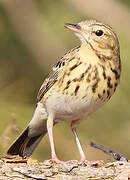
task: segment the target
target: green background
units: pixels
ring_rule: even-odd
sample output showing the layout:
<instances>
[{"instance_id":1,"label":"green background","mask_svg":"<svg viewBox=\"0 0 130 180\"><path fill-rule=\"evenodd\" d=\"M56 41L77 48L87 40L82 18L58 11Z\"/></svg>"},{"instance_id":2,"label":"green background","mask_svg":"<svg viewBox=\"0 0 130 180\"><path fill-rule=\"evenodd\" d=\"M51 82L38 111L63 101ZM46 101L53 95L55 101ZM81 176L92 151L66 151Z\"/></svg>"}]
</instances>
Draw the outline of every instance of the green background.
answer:
<instances>
[{"instance_id":1,"label":"green background","mask_svg":"<svg viewBox=\"0 0 130 180\"><path fill-rule=\"evenodd\" d=\"M12 1L8 0L1 0L0 3L0 120L0 153L4 155L9 146L13 141L27 125L31 118L35 109L36 99L37 93L43 80L47 74L49 69L63 56L63 54L81 42L73 34L63 27L66 22L73 23L88 19L97 19L109 24L114 28L118 35L120 44L122 65L122 71L121 82L116 92L109 102L103 107L90 117L81 121L77 131L88 159L94 160L97 159L103 159L107 161L113 160L109 156L99 151L94 149L89 146L90 140L115 150L126 155L129 159L130 155L130 101L130 78L129 74L130 70L130 38L129 34L130 24L130 0L111 1L107 0L94 2L96 1L82 0L46 0L24 0L20 1L16 0ZM64 160L75 159L79 159L79 155L72 132L70 128L70 122L64 122L54 126L54 136L57 154L60 159ZM47 135L36 150L32 157L42 161L50 158L50 147L48 137Z\"/></svg>"}]
</instances>

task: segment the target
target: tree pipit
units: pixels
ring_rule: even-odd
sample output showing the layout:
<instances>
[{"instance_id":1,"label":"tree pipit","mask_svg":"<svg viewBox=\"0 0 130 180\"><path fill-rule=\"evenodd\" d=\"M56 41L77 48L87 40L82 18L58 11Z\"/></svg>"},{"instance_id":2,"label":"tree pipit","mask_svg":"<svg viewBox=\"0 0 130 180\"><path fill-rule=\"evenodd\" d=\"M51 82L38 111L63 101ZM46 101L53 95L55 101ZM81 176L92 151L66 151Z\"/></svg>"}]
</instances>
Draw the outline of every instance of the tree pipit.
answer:
<instances>
[{"instance_id":1,"label":"tree pipit","mask_svg":"<svg viewBox=\"0 0 130 180\"><path fill-rule=\"evenodd\" d=\"M74 32L81 42L80 46L74 48L65 54L55 66L53 67L48 76L43 83L40 89L37 97L38 101L37 106L32 119L25 130L11 146L7 153L11 155L19 155L23 157L29 157L33 152L45 134L48 132L50 142L51 150L51 161L58 163L62 162L57 158L55 151L53 136L53 126L57 123L68 120L71 121L71 126L73 134L74 134L82 162L88 163L85 155L83 151L78 137L76 132L76 128L82 118L88 117L88 116L95 111L109 100L115 91L120 79L121 67L119 45L117 37L115 33L110 26L107 25L95 20L91 20L87 21L83 21L77 24L65 24L65 27Z\"/></svg>"}]
</instances>

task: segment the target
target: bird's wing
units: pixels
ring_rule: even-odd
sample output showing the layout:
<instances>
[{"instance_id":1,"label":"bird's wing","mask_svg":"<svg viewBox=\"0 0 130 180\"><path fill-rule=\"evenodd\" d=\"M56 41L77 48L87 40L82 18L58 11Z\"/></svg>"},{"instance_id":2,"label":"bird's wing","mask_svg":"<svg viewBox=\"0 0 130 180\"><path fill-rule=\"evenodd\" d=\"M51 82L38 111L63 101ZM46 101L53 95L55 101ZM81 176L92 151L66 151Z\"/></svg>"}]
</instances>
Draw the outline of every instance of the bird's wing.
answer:
<instances>
[{"instance_id":1,"label":"bird's wing","mask_svg":"<svg viewBox=\"0 0 130 180\"><path fill-rule=\"evenodd\" d=\"M67 52L55 66L53 66L52 70L50 72L47 77L44 81L38 93L37 97L37 101L39 102L50 88L57 82L59 73L60 73L60 70L61 72L66 63L67 62L74 56L75 52L76 51L81 47L79 46L74 48L71 51Z\"/></svg>"}]
</instances>

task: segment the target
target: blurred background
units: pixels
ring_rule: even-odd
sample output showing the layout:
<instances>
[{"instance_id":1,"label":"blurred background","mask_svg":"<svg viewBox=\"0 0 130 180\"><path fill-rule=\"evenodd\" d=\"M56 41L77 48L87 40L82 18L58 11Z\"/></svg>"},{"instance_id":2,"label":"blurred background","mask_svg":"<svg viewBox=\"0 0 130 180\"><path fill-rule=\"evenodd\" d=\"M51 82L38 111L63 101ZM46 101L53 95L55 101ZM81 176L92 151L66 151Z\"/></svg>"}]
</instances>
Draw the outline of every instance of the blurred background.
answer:
<instances>
[{"instance_id":1,"label":"blurred background","mask_svg":"<svg viewBox=\"0 0 130 180\"><path fill-rule=\"evenodd\" d=\"M107 104L86 120L82 120L77 130L88 159L92 160L101 159L108 161L112 160L109 156L99 151L94 149L89 146L90 140L115 150L125 155L130 159L130 78L129 74L130 70L130 0L100 0L96 2L93 0L37 0L12 0L0 0L0 120L0 155L4 154L7 150L9 146L13 141L21 132L26 126L32 117L35 107L37 94L42 82L47 74L49 69L62 57L65 52L79 44L79 40L71 32L64 28L65 22L74 23L88 19L98 19L110 25L114 28L118 35L120 43L122 66L122 74L120 86L108 104ZM70 128L70 122L66 122L58 124L54 128L54 132L56 151L59 158L63 160L75 159L79 159L79 155L73 135ZM50 145L47 135L36 150L32 157L42 161L50 158Z\"/></svg>"}]
</instances>

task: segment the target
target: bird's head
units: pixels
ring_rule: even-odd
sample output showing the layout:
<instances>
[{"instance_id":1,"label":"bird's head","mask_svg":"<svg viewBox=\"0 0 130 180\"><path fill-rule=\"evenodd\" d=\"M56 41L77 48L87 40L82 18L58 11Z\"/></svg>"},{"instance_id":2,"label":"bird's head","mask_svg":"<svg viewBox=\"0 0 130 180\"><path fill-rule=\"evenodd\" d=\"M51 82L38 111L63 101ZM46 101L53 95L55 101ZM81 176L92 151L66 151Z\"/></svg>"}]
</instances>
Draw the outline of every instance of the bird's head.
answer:
<instances>
[{"instance_id":1,"label":"bird's head","mask_svg":"<svg viewBox=\"0 0 130 180\"><path fill-rule=\"evenodd\" d=\"M115 33L111 27L103 23L96 20L86 20L88 21L83 21L79 23L75 24L66 23L65 26L67 28L72 31L78 36L81 41L81 42L83 45L87 45L91 48L97 52L101 53L107 56L109 56L113 54L119 55L119 45L117 37Z\"/></svg>"}]
</instances>

